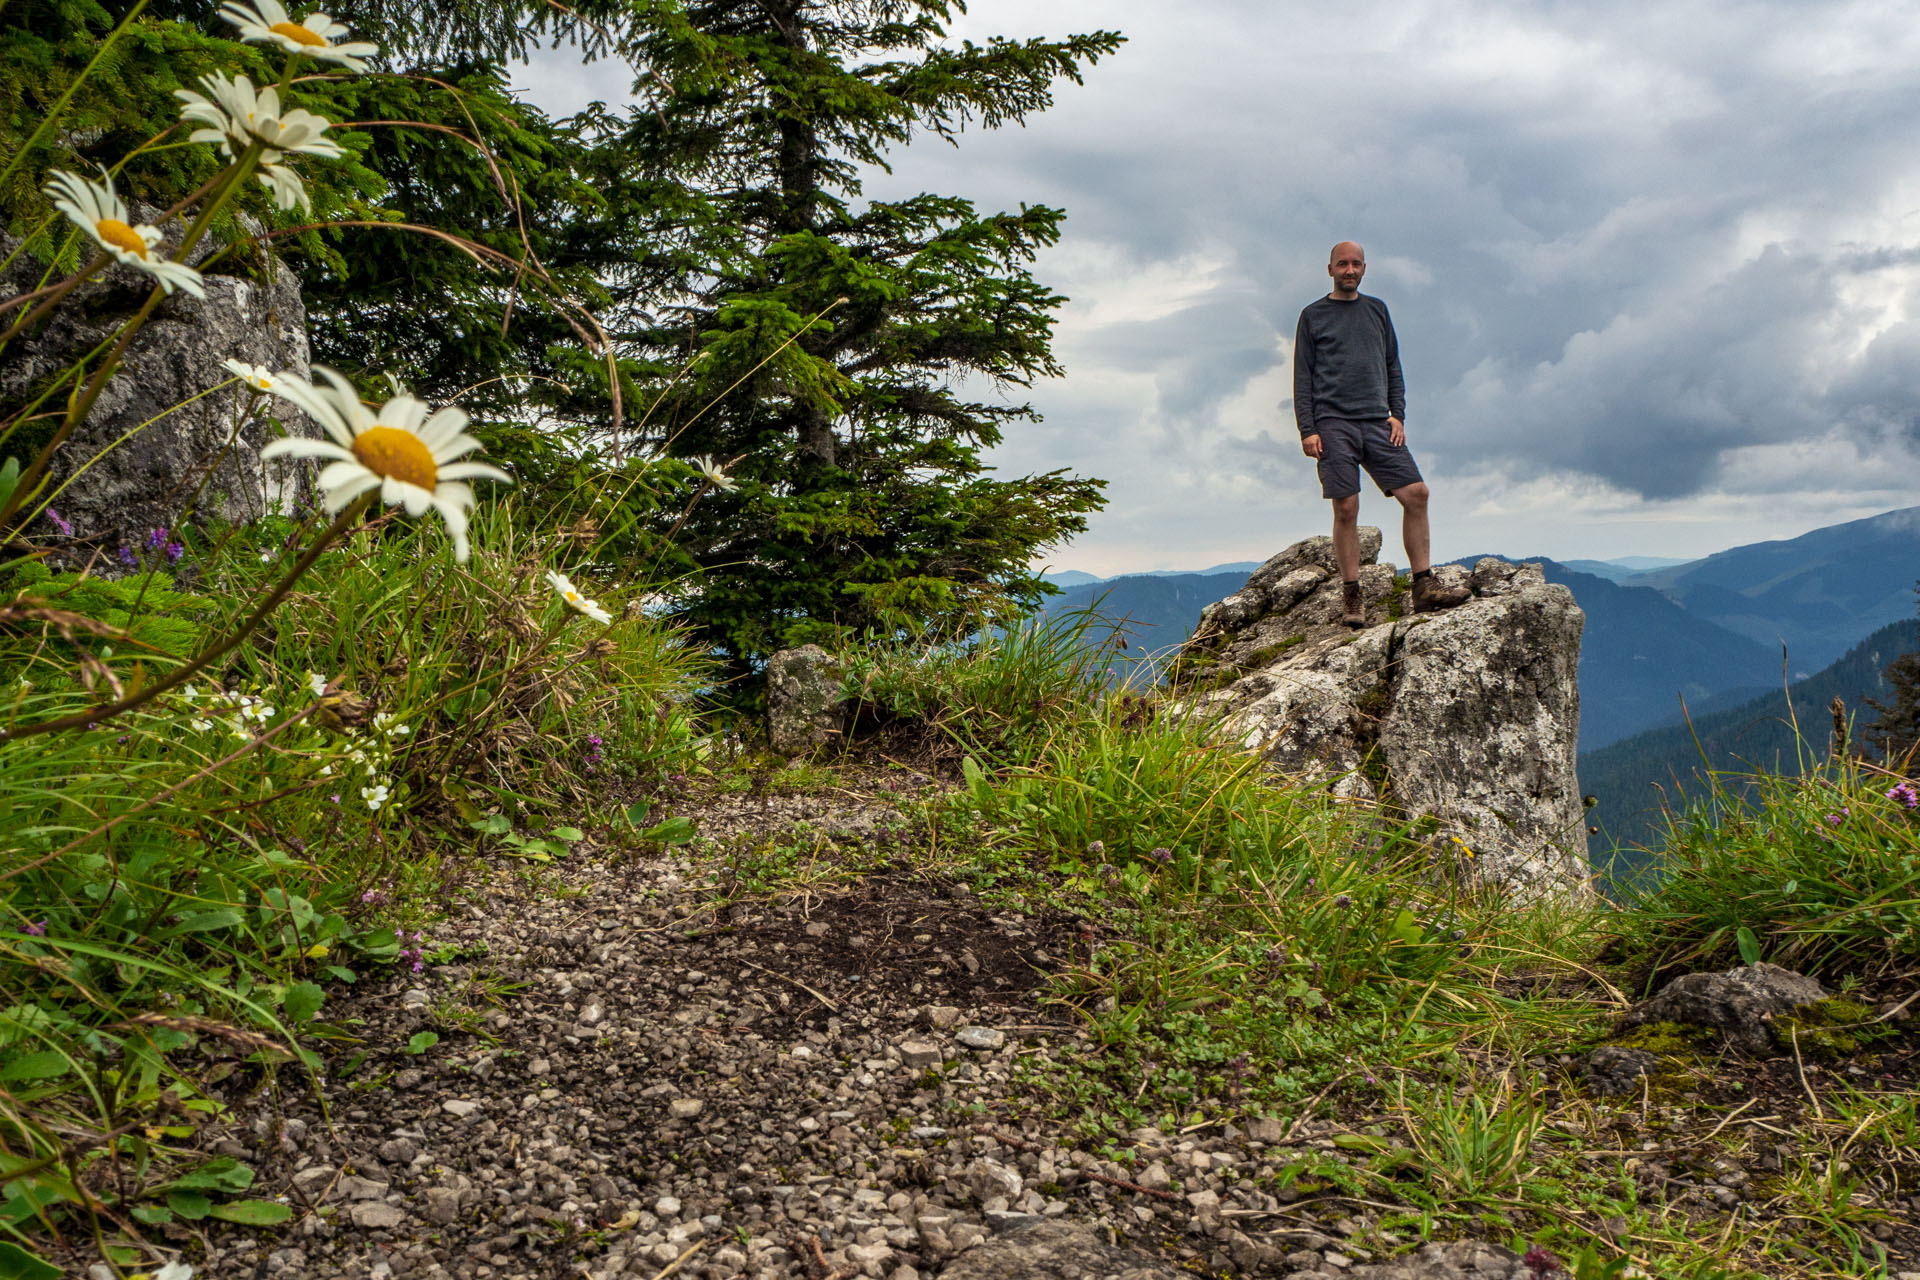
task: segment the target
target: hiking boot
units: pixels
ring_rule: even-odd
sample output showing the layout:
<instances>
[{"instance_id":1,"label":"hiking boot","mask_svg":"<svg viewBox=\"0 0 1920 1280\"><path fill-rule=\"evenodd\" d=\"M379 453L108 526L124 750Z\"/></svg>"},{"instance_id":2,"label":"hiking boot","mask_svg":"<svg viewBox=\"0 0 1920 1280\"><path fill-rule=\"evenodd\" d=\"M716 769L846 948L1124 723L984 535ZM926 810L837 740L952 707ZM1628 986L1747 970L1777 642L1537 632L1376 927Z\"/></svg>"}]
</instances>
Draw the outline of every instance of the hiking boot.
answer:
<instances>
[{"instance_id":1,"label":"hiking boot","mask_svg":"<svg viewBox=\"0 0 1920 1280\"><path fill-rule=\"evenodd\" d=\"M1430 573L1414 579L1412 586L1412 594L1415 613L1426 613L1457 607L1471 598L1471 591L1465 587L1444 585Z\"/></svg>"},{"instance_id":2,"label":"hiking boot","mask_svg":"<svg viewBox=\"0 0 1920 1280\"><path fill-rule=\"evenodd\" d=\"M1344 581L1342 585L1343 610L1342 621L1348 628L1361 629L1366 625L1365 606L1359 581Z\"/></svg>"}]
</instances>

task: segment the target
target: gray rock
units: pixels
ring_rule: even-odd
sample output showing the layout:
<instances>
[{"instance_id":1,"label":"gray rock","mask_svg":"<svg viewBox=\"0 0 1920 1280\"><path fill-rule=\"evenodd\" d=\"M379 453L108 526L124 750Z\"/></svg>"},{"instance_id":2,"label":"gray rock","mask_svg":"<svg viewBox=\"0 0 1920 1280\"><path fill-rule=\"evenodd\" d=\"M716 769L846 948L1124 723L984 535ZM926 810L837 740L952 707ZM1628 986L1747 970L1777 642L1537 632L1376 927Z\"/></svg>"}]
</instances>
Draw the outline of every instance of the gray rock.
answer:
<instances>
[{"instance_id":1,"label":"gray rock","mask_svg":"<svg viewBox=\"0 0 1920 1280\"><path fill-rule=\"evenodd\" d=\"M704 1108L704 1101L698 1098L684 1097L672 1099L669 1104L670 1114L677 1119L690 1119L699 1115Z\"/></svg>"},{"instance_id":2,"label":"gray rock","mask_svg":"<svg viewBox=\"0 0 1920 1280\"><path fill-rule=\"evenodd\" d=\"M983 1158L974 1161L967 1167L967 1182L975 1197L982 1203L998 1197L1010 1203L1018 1199L1024 1188L1023 1178L1018 1172L993 1159Z\"/></svg>"},{"instance_id":3,"label":"gray rock","mask_svg":"<svg viewBox=\"0 0 1920 1280\"><path fill-rule=\"evenodd\" d=\"M954 1038L960 1044L968 1048L978 1050L994 1050L1002 1047L1006 1039L1005 1033L997 1029L979 1026L965 1026L956 1031Z\"/></svg>"},{"instance_id":4,"label":"gray rock","mask_svg":"<svg viewBox=\"0 0 1920 1280\"><path fill-rule=\"evenodd\" d=\"M475 1101L460 1099L451 1099L442 1102L441 1108L444 1112L457 1118L466 1119L470 1117L481 1110L481 1104Z\"/></svg>"},{"instance_id":5,"label":"gray rock","mask_svg":"<svg viewBox=\"0 0 1920 1280\"><path fill-rule=\"evenodd\" d=\"M802 755L838 739L846 728L848 704L839 661L815 644L777 652L768 660L768 708L770 744L775 752L785 755Z\"/></svg>"},{"instance_id":6,"label":"gray rock","mask_svg":"<svg viewBox=\"0 0 1920 1280\"><path fill-rule=\"evenodd\" d=\"M956 1025L962 1017L962 1010L956 1006L928 1005L923 1012L928 1025L937 1030L946 1030Z\"/></svg>"},{"instance_id":7,"label":"gray rock","mask_svg":"<svg viewBox=\"0 0 1920 1280\"><path fill-rule=\"evenodd\" d=\"M1653 1069L1656 1059L1649 1051L1614 1045L1602 1045L1587 1056L1580 1073L1582 1083L1591 1091L1602 1096L1613 1096L1636 1092L1640 1089L1639 1081Z\"/></svg>"},{"instance_id":8,"label":"gray rock","mask_svg":"<svg viewBox=\"0 0 1920 1280\"><path fill-rule=\"evenodd\" d=\"M206 275L204 300L177 291L153 311L85 420L52 460L49 491L72 479L53 505L74 528L73 539L54 538L51 522L41 519L31 532L56 547L55 560L78 562L101 550L100 568L115 572L119 546L139 552L150 530L178 525L191 497L193 520L247 521L278 507L291 511L311 495L312 463L261 463L258 449L281 433L258 412L247 417L234 440L236 420L250 397L238 384L196 399L234 376L221 366L227 357L307 377L309 370L305 312L297 278L277 258L265 258L264 281L221 275ZM117 265L74 291L37 330L11 343L0 367L0 416L23 403L46 378L98 344L146 299L152 278ZM35 286L40 264L24 253L0 275L0 297ZM272 411L293 435L319 435L306 416L275 400ZM19 243L0 235L0 258Z\"/></svg>"},{"instance_id":9,"label":"gray rock","mask_svg":"<svg viewBox=\"0 0 1920 1280\"><path fill-rule=\"evenodd\" d=\"M909 1039L899 1043L898 1047L903 1063L909 1068L918 1070L938 1065L942 1061L943 1053L941 1046L932 1041L921 1039Z\"/></svg>"},{"instance_id":10,"label":"gray rock","mask_svg":"<svg viewBox=\"0 0 1920 1280\"><path fill-rule=\"evenodd\" d=\"M350 1206L349 1215L354 1225L364 1230L390 1230L403 1224L407 1218L403 1210L380 1201L361 1201Z\"/></svg>"},{"instance_id":11,"label":"gray rock","mask_svg":"<svg viewBox=\"0 0 1920 1280\"><path fill-rule=\"evenodd\" d=\"M349 1201L363 1201L384 1199L389 1190L389 1184L354 1175L348 1175L340 1178L337 1188L340 1195Z\"/></svg>"},{"instance_id":12,"label":"gray rock","mask_svg":"<svg viewBox=\"0 0 1920 1280\"><path fill-rule=\"evenodd\" d=\"M1633 1007L1620 1021L1623 1029L1655 1022L1669 1022L1713 1028L1722 1032L1731 1045L1753 1055L1768 1054L1774 1049L1773 1018L1801 1006L1826 998L1827 993L1817 980L1772 964L1762 963L1721 973L1693 973L1675 979L1653 997Z\"/></svg>"},{"instance_id":13,"label":"gray rock","mask_svg":"<svg viewBox=\"0 0 1920 1280\"><path fill-rule=\"evenodd\" d=\"M460 1196L456 1189L447 1187L429 1187L424 1194L425 1203L423 1213L428 1222L442 1226L450 1225L459 1216Z\"/></svg>"},{"instance_id":14,"label":"gray rock","mask_svg":"<svg viewBox=\"0 0 1920 1280\"><path fill-rule=\"evenodd\" d=\"M1246 1136L1253 1141L1265 1143L1279 1142L1285 1138L1289 1130L1288 1122L1279 1119L1262 1117L1250 1120L1245 1125Z\"/></svg>"},{"instance_id":15,"label":"gray rock","mask_svg":"<svg viewBox=\"0 0 1920 1280\"><path fill-rule=\"evenodd\" d=\"M339 1172L333 1165L315 1164L296 1172L291 1180L295 1188L308 1200L315 1200L328 1194Z\"/></svg>"},{"instance_id":16,"label":"gray rock","mask_svg":"<svg viewBox=\"0 0 1920 1280\"><path fill-rule=\"evenodd\" d=\"M1232 607L1212 606L1180 654L1172 676L1181 692L1175 714L1215 718L1220 736L1262 753L1275 770L1320 782L1337 795L1384 801L1398 811L1436 816L1435 857L1473 879L1500 885L1516 897L1590 896L1585 815L1575 774L1579 700L1577 670L1584 617L1566 587L1547 584L1538 565L1513 566L1488 558L1470 574L1456 566L1438 566L1435 577L1474 588L1477 597L1455 609L1417 617L1391 566L1376 563L1380 532L1363 528L1361 583L1370 625L1356 634L1341 625L1340 587L1328 537L1308 539L1289 547L1257 570ZM1250 591L1265 603L1250 614L1243 599Z\"/></svg>"},{"instance_id":17,"label":"gray rock","mask_svg":"<svg viewBox=\"0 0 1920 1280\"><path fill-rule=\"evenodd\" d=\"M1086 1226L1046 1220L996 1236L966 1252L939 1273L942 1280L1082 1280L1089 1276L1103 1280L1182 1280L1189 1274L1157 1256L1113 1246L1102 1233Z\"/></svg>"}]
</instances>

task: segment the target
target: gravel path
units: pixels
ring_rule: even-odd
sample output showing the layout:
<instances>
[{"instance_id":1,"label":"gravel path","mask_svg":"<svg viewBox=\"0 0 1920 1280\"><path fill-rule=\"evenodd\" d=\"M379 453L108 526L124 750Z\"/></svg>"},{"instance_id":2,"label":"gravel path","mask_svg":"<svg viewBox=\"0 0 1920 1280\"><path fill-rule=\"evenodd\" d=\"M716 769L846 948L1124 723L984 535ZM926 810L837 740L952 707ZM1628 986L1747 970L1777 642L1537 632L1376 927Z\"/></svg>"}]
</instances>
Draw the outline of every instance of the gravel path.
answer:
<instances>
[{"instance_id":1,"label":"gravel path","mask_svg":"<svg viewBox=\"0 0 1920 1280\"><path fill-rule=\"evenodd\" d=\"M1284 1133L1276 1121L1173 1138L1143 1129L1131 1169L1019 1126L1013 1081L1018 1058L1032 1068L1082 1047L1081 1032L1035 997L1091 924L1065 915L1025 917L989 909L964 888L898 869L776 896L730 898L719 890L740 869L723 853L728 836L792 828L884 847L897 816L883 803L778 797L726 801L703 812L704 852L659 860L569 861L543 879L485 862L429 943L460 947L461 961L332 994L326 1015L359 1037L330 1053L325 1110L290 1072L279 1094L235 1103L242 1122L215 1147L259 1170L256 1193L285 1193L297 1217L274 1237L221 1236L208 1275L474 1278L659 1276L917 1280L934 1275L1051 1275L1042 1253L1084 1258L1085 1275L1165 1276L1175 1263L1220 1274L1428 1278L1526 1275L1511 1253L1468 1243L1378 1269L1342 1239L1359 1225L1291 1212L1241 1178L1303 1145L1333 1148L1312 1126ZM409 1037L433 1029L441 1039L424 1053L408 1054Z\"/></svg>"}]
</instances>

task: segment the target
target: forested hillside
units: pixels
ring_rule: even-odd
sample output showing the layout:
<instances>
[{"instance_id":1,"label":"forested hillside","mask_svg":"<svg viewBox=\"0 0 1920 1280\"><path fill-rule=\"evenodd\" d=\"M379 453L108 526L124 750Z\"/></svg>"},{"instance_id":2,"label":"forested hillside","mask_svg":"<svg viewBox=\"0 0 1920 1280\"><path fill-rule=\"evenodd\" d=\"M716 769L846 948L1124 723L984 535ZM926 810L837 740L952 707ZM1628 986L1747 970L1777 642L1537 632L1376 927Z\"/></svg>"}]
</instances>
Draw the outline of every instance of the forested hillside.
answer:
<instances>
[{"instance_id":1,"label":"forested hillside","mask_svg":"<svg viewBox=\"0 0 1920 1280\"><path fill-rule=\"evenodd\" d=\"M1705 791L1704 770L1743 771L1758 769L1794 774L1824 758L1830 741L1829 705L1836 696L1843 699L1853 720L1854 742L1874 716L1865 699L1886 700L1890 692L1883 670L1900 654L1920 649L1920 621L1908 620L1879 629L1830 667L1791 686L1791 701L1785 690L1770 693L1734 708L1694 717L1691 723L1651 730L1581 756L1579 774L1583 791L1599 798L1590 820L1601 829L1593 843L1595 863L1605 864L1611 846L1622 846L1625 866L1638 867L1648 862L1643 847L1658 844L1661 805L1699 798Z\"/></svg>"}]
</instances>

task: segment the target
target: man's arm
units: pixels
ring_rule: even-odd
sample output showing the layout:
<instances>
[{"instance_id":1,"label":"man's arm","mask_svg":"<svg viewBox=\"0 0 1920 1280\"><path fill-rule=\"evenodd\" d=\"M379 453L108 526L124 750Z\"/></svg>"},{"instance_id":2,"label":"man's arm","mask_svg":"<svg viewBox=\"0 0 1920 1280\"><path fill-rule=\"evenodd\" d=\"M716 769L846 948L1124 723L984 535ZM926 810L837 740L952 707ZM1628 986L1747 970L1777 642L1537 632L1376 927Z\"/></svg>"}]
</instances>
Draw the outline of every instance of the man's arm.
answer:
<instances>
[{"instance_id":1,"label":"man's arm","mask_svg":"<svg viewBox=\"0 0 1920 1280\"><path fill-rule=\"evenodd\" d=\"M1303 310L1297 324L1293 352L1294 374L1294 406L1297 426L1304 443L1309 440L1318 445L1313 389L1313 343L1307 320L1307 313ZM1309 456L1318 456L1318 447L1308 447Z\"/></svg>"},{"instance_id":2,"label":"man's arm","mask_svg":"<svg viewBox=\"0 0 1920 1280\"><path fill-rule=\"evenodd\" d=\"M1380 309L1384 329L1388 403L1390 418L1404 423L1405 415L1405 385L1398 351L1397 336L1389 314L1383 302Z\"/></svg>"}]
</instances>

